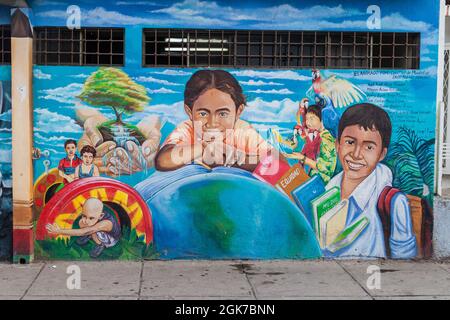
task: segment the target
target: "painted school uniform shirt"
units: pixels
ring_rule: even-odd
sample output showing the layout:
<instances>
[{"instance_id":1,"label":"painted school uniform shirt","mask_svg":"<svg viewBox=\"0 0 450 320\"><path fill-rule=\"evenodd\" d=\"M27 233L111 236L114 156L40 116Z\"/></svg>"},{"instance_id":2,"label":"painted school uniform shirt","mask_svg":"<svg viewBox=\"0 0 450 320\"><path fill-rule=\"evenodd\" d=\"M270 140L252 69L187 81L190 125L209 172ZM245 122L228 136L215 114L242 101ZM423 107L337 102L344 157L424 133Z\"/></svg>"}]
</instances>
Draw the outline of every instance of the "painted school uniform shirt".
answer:
<instances>
[{"instance_id":1,"label":"painted school uniform shirt","mask_svg":"<svg viewBox=\"0 0 450 320\"><path fill-rule=\"evenodd\" d=\"M226 143L232 145L239 150L243 151L247 154L260 155L267 155L273 148L268 142L264 140L254 128L247 122L239 119L236 122L232 137L227 139L226 138ZM174 130L167 138L163 145L176 145L180 146L185 145L193 145L195 140L194 128L193 121L187 120L178 125Z\"/></svg>"},{"instance_id":2,"label":"painted school uniform shirt","mask_svg":"<svg viewBox=\"0 0 450 320\"><path fill-rule=\"evenodd\" d=\"M383 227L378 213L377 206L378 199L383 189L387 186L392 186L392 172L388 167L382 164L378 164L376 168L353 192L349 198L349 203L346 228L363 217L367 217L369 223L357 238L349 245L333 253L325 250L324 255L332 257L373 257L386 258L386 253L384 239ZM405 194L397 193L392 200L391 211L391 232L389 242L391 253L391 258L403 259L412 258L417 255L416 239L414 234L408 200ZM327 190L335 186L341 187L343 173L341 172L332 179L326 186Z\"/></svg>"}]
</instances>

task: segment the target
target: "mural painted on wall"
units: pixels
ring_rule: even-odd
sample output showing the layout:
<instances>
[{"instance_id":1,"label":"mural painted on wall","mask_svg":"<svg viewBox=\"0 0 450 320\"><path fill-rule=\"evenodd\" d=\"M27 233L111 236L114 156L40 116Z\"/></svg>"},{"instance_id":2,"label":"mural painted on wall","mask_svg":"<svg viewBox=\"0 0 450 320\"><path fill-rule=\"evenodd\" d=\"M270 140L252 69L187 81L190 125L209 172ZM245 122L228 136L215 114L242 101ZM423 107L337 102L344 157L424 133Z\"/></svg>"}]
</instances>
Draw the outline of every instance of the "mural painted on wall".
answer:
<instances>
[{"instance_id":1,"label":"mural painted on wall","mask_svg":"<svg viewBox=\"0 0 450 320\"><path fill-rule=\"evenodd\" d=\"M386 80L382 89L380 82L362 81L324 71L288 72L298 78L294 81L282 79L284 71L251 71L252 79L241 71L209 70L151 70L155 74L179 73L184 76L169 76L173 85L184 92L184 103L152 104L157 98L143 76L130 77L125 71L113 68L100 68L83 77L83 82L72 82L65 87L41 90L38 101L56 102L60 107L57 112L42 108L36 108L37 124L57 123L62 132L37 131L35 135L44 156L36 164L37 177L35 205L41 214L37 222L37 246L41 255L59 258L117 258L144 257L177 258L183 257L212 258L300 258L352 256L410 258L429 254L431 243L433 168L434 141L431 132L419 134L417 128L406 127L410 115L377 105L374 90L397 92L398 82ZM246 95L245 84L260 81L266 76L281 77L277 81L291 85L297 99L265 101L259 96ZM58 101L58 92L72 87L72 102L78 106L75 110ZM376 75L394 79L403 72L384 72ZM217 166L214 150L222 150L223 161ZM417 80L404 74L405 82L411 83ZM216 140L222 132L225 136Z\"/></svg>"},{"instance_id":2,"label":"mural painted on wall","mask_svg":"<svg viewBox=\"0 0 450 320\"><path fill-rule=\"evenodd\" d=\"M422 57L422 69L413 71L321 70L181 69L143 68L139 65L141 48L127 48L127 62L125 68L61 67L36 66L34 70L35 144L41 151L41 157L35 161L36 253L39 257L66 259L209 258L295 258L376 257L409 258L429 256L431 252L436 74L436 62ZM186 1L180 4L162 5L157 14L175 14L173 8L181 8L197 1ZM437 40L427 40L425 54L435 58ZM141 37L142 29L127 27L127 37ZM406 18L412 24L420 24L422 17ZM427 20L424 24L431 34L435 25ZM37 22L44 13L36 12ZM248 28L257 28L248 21Z\"/></svg>"},{"instance_id":3,"label":"mural painted on wall","mask_svg":"<svg viewBox=\"0 0 450 320\"><path fill-rule=\"evenodd\" d=\"M0 260L9 259L11 253L12 231L12 190L11 175L12 171L11 166L11 108L10 85L10 81L0 81Z\"/></svg>"}]
</instances>

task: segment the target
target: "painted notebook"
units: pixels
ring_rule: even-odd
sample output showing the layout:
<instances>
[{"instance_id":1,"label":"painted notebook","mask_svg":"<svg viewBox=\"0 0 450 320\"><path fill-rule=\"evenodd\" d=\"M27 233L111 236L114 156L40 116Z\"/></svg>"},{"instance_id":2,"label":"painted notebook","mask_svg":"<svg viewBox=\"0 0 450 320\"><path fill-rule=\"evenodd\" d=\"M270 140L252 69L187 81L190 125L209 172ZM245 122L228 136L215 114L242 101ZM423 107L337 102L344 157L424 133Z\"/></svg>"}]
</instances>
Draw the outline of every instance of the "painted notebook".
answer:
<instances>
[{"instance_id":1,"label":"painted notebook","mask_svg":"<svg viewBox=\"0 0 450 320\"><path fill-rule=\"evenodd\" d=\"M296 164L290 168L278 181L275 186L276 188L290 197L293 202L294 200L292 193L293 189L294 190L304 183L310 178L300 164Z\"/></svg>"},{"instance_id":2,"label":"painted notebook","mask_svg":"<svg viewBox=\"0 0 450 320\"><path fill-rule=\"evenodd\" d=\"M356 240L360 233L369 225L369 221L367 217L363 217L344 230L342 233L340 233L333 243L330 244L327 249L333 253L349 245Z\"/></svg>"},{"instance_id":3,"label":"painted notebook","mask_svg":"<svg viewBox=\"0 0 450 320\"><path fill-rule=\"evenodd\" d=\"M311 201L311 205L314 222L314 229L319 240L321 239L320 226L320 221L323 216L330 210L334 207L341 201L340 196L340 189L337 187L333 187L325 192L325 193L316 198Z\"/></svg>"},{"instance_id":4,"label":"painted notebook","mask_svg":"<svg viewBox=\"0 0 450 320\"><path fill-rule=\"evenodd\" d=\"M345 228L348 210L348 199L343 199L335 206L329 210L321 217L319 222L320 232L321 237L319 242L321 247L324 248L329 246Z\"/></svg>"},{"instance_id":5,"label":"painted notebook","mask_svg":"<svg viewBox=\"0 0 450 320\"><path fill-rule=\"evenodd\" d=\"M315 175L298 187L291 192L292 197L297 205L303 213L313 229L314 227L314 220L311 205L311 201L319 196L325 192L325 187L324 183L322 179L319 175Z\"/></svg>"}]
</instances>

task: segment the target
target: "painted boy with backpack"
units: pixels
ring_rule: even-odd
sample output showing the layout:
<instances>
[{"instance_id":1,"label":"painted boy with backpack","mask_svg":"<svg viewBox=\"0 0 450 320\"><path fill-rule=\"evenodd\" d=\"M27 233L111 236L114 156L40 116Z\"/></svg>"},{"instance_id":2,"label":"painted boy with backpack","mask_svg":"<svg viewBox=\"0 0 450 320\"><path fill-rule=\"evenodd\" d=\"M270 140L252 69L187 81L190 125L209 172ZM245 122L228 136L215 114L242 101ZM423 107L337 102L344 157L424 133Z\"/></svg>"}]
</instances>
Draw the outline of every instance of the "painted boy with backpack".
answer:
<instances>
[{"instance_id":1,"label":"painted boy with backpack","mask_svg":"<svg viewBox=\"0 0 450 320\"><path fill-rule=\"evenodd\" d=\"M340 120L336 142L336 149L343 171L331 179L327 185L327 189L337 186L341 191L341 198L349 201L345 227L349 228L362 219L367 222L364 228L351 243L333 252L327 251L323 254L332 257L370 257L402 259L413 258L417 256L418 248L413 228L410 205L407 195L392 188L392 172L387 166L381 163L387 154L392 132L392 125L388 114L382 109L372 104L364 103L349 107L343 114ZM383 205L387 203L388 221L386 221L386 214L380 211L380 203Z\"/></svg>"}]
</instances>

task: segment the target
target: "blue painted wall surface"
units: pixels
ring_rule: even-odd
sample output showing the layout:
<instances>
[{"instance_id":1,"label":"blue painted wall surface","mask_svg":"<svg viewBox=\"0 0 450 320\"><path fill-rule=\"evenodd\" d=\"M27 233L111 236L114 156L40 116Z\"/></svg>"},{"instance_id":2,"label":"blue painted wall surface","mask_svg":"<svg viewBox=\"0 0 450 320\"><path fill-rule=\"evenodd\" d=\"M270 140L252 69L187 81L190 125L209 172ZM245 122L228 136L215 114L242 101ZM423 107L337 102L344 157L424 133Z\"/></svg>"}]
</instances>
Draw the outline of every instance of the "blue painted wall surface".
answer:
<instances>
[{"instance_id":1,"label":"blue painted wall surface","mask_svg":"<svg viewBox=\"0 0 450 320\"><path fill-rule=\"evenodd\" d=\"M174 1L114 1L110 2L74 1L68 3L43 0L31 1L34 26L65 26L68 5L77 4L81 9L81 27L93 26L98 27L112 26L125 28L125 66L121 69L136 82L144 86L152 100L143 110L125 118L128 123L135 124L149 115L158 116L162 124L162 142L178 124L188 118L183 107L183 93L186 82L197 69L173 68L142 68L142 29L146 27L251 29L286 30L368 31L367 20L370 15L366 11L373 1L298 1L287 3L283 1L217 1L213 2L196 0ZM392 144L398 143L398 151L409 147L401 144L406 139L432 143L435 137L436 83L437 78L439 1L430 1L425 5L423 1L379 1L382 16L381 31L421 32L420 69L413 70L321 70L324 79L333 75L357 85L366 95L365 102L371 102L383 108L391 117L393 128ZM57 166L59 160L65 156L63 144L68 139L79 140L84 130L77 122L76 111L89 106L77 98L87 78L99 68L91 67L35 66L33 87L35 127L35 146L48 152L48 156L34 162L35 180L45 172L44 160L50 161L50 168ZM268 138L268 129L277 130L283 134L289 134L296 123L295 115L299 102L306 94L311 85L311 70L305 69L273 70L255 69L227 69L240 83L247 98L248 104L241 118L251 123L263 137ZM406 173L392 165L394 184L412 194L431 200L433 192L433 163L427 163L426 167L420 166L411 169L414 177L407 184L399 178ZM116 179L133 186L151 176L155 170L151 168L131 175L121 175ZM106 107L98 109L108 118L113 119L112 108ZM390 154L385 162L394 161L399 154ZM433 158L434 147L430 147L425 156ZM10 143L8 136L0 132L0 138Z\"/></svg>"}]
</instances>

